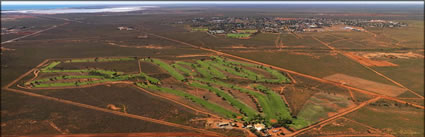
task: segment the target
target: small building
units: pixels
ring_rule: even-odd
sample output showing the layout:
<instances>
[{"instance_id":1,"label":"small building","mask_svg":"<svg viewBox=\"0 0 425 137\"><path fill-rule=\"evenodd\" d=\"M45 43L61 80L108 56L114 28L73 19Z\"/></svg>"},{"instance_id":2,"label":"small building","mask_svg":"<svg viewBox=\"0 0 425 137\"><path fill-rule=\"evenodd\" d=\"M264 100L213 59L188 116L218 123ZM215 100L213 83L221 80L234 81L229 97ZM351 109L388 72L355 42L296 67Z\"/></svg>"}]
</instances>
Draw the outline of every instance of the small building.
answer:
<instances>
[{"instance_id":1,"label":"small building","mask_svg":"<svg viewBox=\"0 0 425 137\"><path fill-rule=\"evenodd\" d=\"M223 30L209 30L208 32L211 34L223 34L226 32Z\"/></svg>"},{"instance_id":2,"label":"small building","mask_svg":"<svg viewBox=\"0 0 425 137\"><path fill-rule=\"evenodd\" d=\"M128 30L129 31L134 29L131 27L121 26L116 28L119 30Z\"/></svg>"},{"instance_id":3,"label":"small building","mask_svg":"<svg viewBox=\"0 0 425 137\"><path fill-rule=\"evenodd\" d=\"M252 128L254 126L250 125L248 125L244 128Z\"/></svg>"},{"instance_id":4,"label":"small building","mask_svg":"<svg viewBox=\"0 0 425 137\"><path fill-rule=\"evenodd\" d=\"M344 27L344 29L347 29L352 30L354 28L350 27L346 26L348 27Z\"/></svg>"},{"instance_id":5,"label":"small building","mask_svg":"<svg viewBox=\"0 0 425 137\"><path fill-rule=\"evenodd\" d=\"M311 28L315 28L319 27L315 24L312 24L307 27Z\"/></svg>"},{"instance_id":6,"label":"small building","mask_svg":"<svg viewBox=\"0 0 425 137\"><path fill-rule=\"evenodd\" d=\"M221 122L217 124L219 126L217 127L222 127L229 126L229 123L225 122Z\"/></svg>"},{"instance_id":7,"label":"small building","mask_svg":"<svg viewBox=\"0 0 425 137\"><path fill-rule=\"evenodd\" d=\"M258 124L254 124L254 128L258 131L262 131L260 130L265 129L265 125L261 123L256 123Z\"/></svg>"}]
</instances>

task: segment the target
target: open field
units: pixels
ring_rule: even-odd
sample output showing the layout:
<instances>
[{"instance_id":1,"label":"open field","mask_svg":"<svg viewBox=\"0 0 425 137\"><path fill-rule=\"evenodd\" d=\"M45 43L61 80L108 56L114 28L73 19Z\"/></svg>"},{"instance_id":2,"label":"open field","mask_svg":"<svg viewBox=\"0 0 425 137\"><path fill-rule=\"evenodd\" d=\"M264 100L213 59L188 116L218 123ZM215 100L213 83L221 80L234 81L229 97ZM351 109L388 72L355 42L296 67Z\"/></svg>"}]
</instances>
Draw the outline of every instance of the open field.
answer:
<instances>
[{"instance_id":1,"label":"open field","mask_svg":"<svg viewBox=\"0 0 425 137\"><path fill-rule=\"evenodd\" d=\"M324 77L324 79L328 79L329 80L338 82L353 86L359 88L365 89L371 91L378 92L376 93L383 94L389 96L395 97L405 92L405 89L398 87L390 85L379 83L351 76L342 74L335 74L333 75L332 75Z\"/></svg>"},{"instance_id":2,"label":"open field","mask_svg":"<svg viewBox=\"0 0 425 137\"><path fill-rule=\"evenodd\" d=\"M2 130L1 135L36 135L59 134L70 134L93 133L114 133L125 132L129 133L136 132L189 132L186 130L162 125L140 120L136 120L129 118L114 115L73 106L46 100L9 92L3 92L1 98L2 112L1 116Z\"/></svg>"},{"instance_id":3,"label":"open field","mask_svg":"<svg viewBox=\"0 0 425 137\"><path fill-rule=\"evenodd\" d=\"M94 68L106 70L115 70L121 72L133 73L137 73L138 71L138 66L136 61L135 60L133 61L121 61L112 63L110 62L94 62L86 63L88 62L69 63L62 63L56 66L56 68L60 69L71 70L85 69L90 68Z\"/></svg>"},{"instance_id":4,"label":"open field","mask_svg":"<svg viewBox=\"0 0 425 137\"><path fill-rule=\"evenodd\" d=\"M405 104L397 104L400 106L393 106L396 105L392 102L385 102L381 103L377 102L374 106L368 106L363 108L358 111L348 115L346 117L354 120L371 126L381 130L386 133L391 134L398 136L423 136L424 133L423 128L423 124L419 124L424 122L423 113L425 112L421 109L416 109L408 107L402 106Z\"/></svg>"},{"instance_id":5,"label":"open field","mask_svg":"<svg viewBox=\"0 0 425 137\"><path fill-rule=\"evenodd\" d=\"M346 96L338 95L332 95L324 93L318 93L309 98L309 99L300 111L298 115L298 117L300 117L307 120L310 124L317 122L328 117L332 116L345 109L352 106L354 104L349 100L348 100Z\"/></svg>"},{"instance_id":6,"label":"open field","mask_svg":"<svg viewBox=\"0 0 425 137\"><path fill-rule=\"evenodd\" d=\"M410 89L421 95L424 95L424 83L421 84L417 81L424 81L424 60L419 58L420 59L394 59L388 60L400 66L392 68L388 67L378 67L373 69L375 69L379 72L386 75L391 78L396 80L404 85Z\"/></svg>"},{"instance_id":7,"label":"open field","mask_svg":"<svg viewBox=\"0 0 425 137\"><path fill-rule=\"evenodd\" d=\"M22 31L25 32L25 33L13 33L5 34L0 37L2 37L1 42L2 42L13 39L18 37L23 36L27 33L32 33L40 30L45 29L54 25L58 25L64 23L61 21L56 20L40 17L32 16L29 16L25 17L11 17L15 19L6 21L2 20L2 25L0 26L7 28L7 27L20 26L24 26L28 28ZM7 17L11 15L6 15L1 17L2 19L5 18L9 18Z\"/></svg>"},{"instance_id":8,"label":"open field","mask_svg":"<svg viewBox=\"0 0 425 137\"><path fill-rule=\"evenodd\" d=\"M421 30L424 30L424 22L422 21L406 20L400 20L409 23L409 27L401 29L397 28L367 28L368 30L369 31L374 33L378 35L378 38L385 39L390 39L393 44L399 46L399 47L418 48L423 48L424 44L424 32Z\"/></svg>"},{"instance_id":9,"label":"open field","mask_svg":"<svg viewBox=\"0 0 425 137\"><path fill-rule=\"evenodd\" d=\"M281 34L280 40L282 41L283 45L283 46L287 46L289 48L298 48L315 49L327 49L325 48L327 47L323 46L315 40L310 36L307 35L300 39L296 37L292 34Z\"/></svg>"},{"instance_id":10,"label":"open field","mask_svg":"<svg viewBox=\"0 0 425 137\"><path fill-rule=\"evenodd\" d=\"M360 123L355 122L349 119L344 118L340 118L328 124L318 128L321 128L319 129L312 130L303 134L299 135L300 137L317 136L324 136L353 135L364 136L373 135L377 133L370 133L370 131L378 132L370 129L371 128L366 127ZM379 136L379 131L378 134Z\"/></svg>"},{"instance_id":11,"label":"open field","mask_svg":"<svg viewBox=\"0 0 425 137\"><path fill-rule=\"evenodd\" d=\"M345 57L340 55L336 55L334 56L321 53L321 57L318 59L303 55L298 55L288 54L288 52L271 52L259 51L246 53L242 52L231 51L230 53L251 59L254 59L266 63L272 64L281 67L289 69L319 77L323 77L337 73L341 73L362 78L387 84L392 84L392 83L368 70L356 62L352 61ZM317 71L316 72L317 68L326 68L321 71ZM307 67L309 66L316 66L314 67Z\"/></svg>"},{"instance_id":12,"label":"open field","mask_svg":"<svg viewBox=\"0 0 425 137\"><path fill-rule=\"evenodd\" d=\"M126 112L132 114L168 121L180 124L189 125L189 120L196 117L206 117L201 115L197 115L192 111L180 106L166 100L155 97L141 91L133 87L130 87L126 85L113 85L107 86L99 86L87 88L77 89L68 89L46 90L33 90L33 92L64 99L70 100L100 107L106 108L108 104L122 105L126 106Z\"/></svg>"}]
</instances>

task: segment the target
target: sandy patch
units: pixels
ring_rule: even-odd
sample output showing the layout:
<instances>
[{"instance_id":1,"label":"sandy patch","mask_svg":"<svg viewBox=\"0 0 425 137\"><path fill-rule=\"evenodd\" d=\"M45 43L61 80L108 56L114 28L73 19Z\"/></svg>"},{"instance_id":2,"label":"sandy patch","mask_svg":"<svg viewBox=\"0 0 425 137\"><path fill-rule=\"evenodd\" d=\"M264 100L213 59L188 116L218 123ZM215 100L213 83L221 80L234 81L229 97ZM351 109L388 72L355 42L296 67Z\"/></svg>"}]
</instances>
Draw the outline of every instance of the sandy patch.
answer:
<instances>
[{"instance_id":1,"label":"sandy patch","mask_svg":"<svg viewBox=\"0 0 425 137\"><path fill-rule=\"evenodd\" d=\"M382 61L372 60L363 56L360 56L356 55L352 52L345 52L344 55L366 66L375 66L379 67L388 66L399 66L396 64L394 64L390 62L386 61Z\"/></svg>"},{"instance_id":2,"label":"sandy patch","mask_svg":"<svg viewBox=\"0 0 425 137\"><path fill-rule=\"evenodd\" d=\"M1 51L15 51L16 49L7 48L3 47L1 47Z\"/></svg>"},{"instance_id":3,"label":"sandy patch","mask_svg":"<svg viewBox=\"0 0 425 137\"><path fill-rule=\"evenodd\" d=\"M229 48L236 49L244 49L249 48L243 45L234 45Z\"/></svg>"},{"instance_id":4,"label":"sandy patch","mask_svg":"<svg viewBox=\"0 0 425 137\"><path fill-rule=\"evenodd\" d=\"M34 16L22 15L7 15L3 16L2 14L1 21L12 21L23 18L34 18Z\"/></svg>"},{"instance_id":5,"label":"sandy patch","mask_svg":"<svg viewBox=\"0 0 425 137\"><path fill-rule=\"evenodd\" d=\"M403 53L387 53L377 52L369 53L362 52L358 53L359 55L364 57L367 58L398 58L404 59L417 58L424 58L424 56L423 55L411 52Z\"/></svg>"}]
</instances>

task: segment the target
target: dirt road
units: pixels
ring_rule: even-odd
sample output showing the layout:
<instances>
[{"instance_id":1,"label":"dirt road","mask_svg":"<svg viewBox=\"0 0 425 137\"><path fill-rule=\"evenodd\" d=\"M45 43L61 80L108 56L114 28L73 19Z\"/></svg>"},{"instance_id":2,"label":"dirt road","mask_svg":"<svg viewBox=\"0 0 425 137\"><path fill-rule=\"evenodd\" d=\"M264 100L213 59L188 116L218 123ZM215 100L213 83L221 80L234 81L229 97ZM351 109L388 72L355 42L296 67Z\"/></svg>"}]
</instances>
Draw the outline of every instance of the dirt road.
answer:
<instances>
[{"instance_id":1,"label":"dirt road","mask_svg":"<svg viewBox=\"0 0 425 137\"><path fill-rule=\"evenodd\" d=\"M349 89L347 89L350 95L352 100L354 101L352 102L356 102L356 100L351 90Z\"/></svg>"},{"instance_id":2,"label":"dirt road","mask_svg":"<svg viewBox=\"0 0 425 137\"><path fill-rule=\"evenodd\" d=\"M351 135L345 134L341 135L332 135L318 136L319 137L373 137L371 136L378 137L395 137L391 135L372 134L353 134Z\"/></svg>"},{"instance_id":3,"label":"dirt road","mask_svg":"<svg viewBox=\"0 0 425 137\"><path fill-rule=\"evenodd\" d=\"M2 42L1 43L2 46L5 44L13 42L17 40L25 38L31 36L47 31L61 26L68 24L67 22L59 25L53 25L53 26L46 29L40 30L36 32L26 35L16 38Z\"/></svg>"},{"instance_id":4,"label":"dirt road","mask_svg":"<svg viewBox=\"0 0 425 137\"><path fill-rule=\"evenodd\" d=\"M138 60L139 73L142 73L140 60L138 58L137 62Z\"/></svg>"},{"instance_id":5,"label":"dirt road","mask_svg":"<svg viewBox=\"0 0 425 137\"><path fill-rule=\"evenodd\" d=\"M281 49L281 45L282 47L281 43L281 39L280 41L281 34L279 33L277 36L275 42L274 40L275 46L275 47L279 49L280 51ZM279 44L279 42L280 42L280 43Z\"/></svg>"},{"instance_id":6,"label":"dirt road","mask_svg":"<svg viewBox=\"0 0 425 137\"><path fill-rule=\"evenodd\" d=\"M47 18L52 19L61 20L69 22L84 23L82 22L77 20L73 20L71 19L58 17L48 16L43 16L40 15L36 17L43 18ZM87 22L86 24L88 24Z\"/></svg>"},{"instance_id":7,"label":"dirt road","mask_svg":"<svg viewBox=\"0 0 425 137\"><path fill-rule=\"evenodd\" d=\"M182 132L147 132L145 133L108 133L90 134L78 134L60 135L39 135L21 136L18 137L145 137L147 136L152 137L157 137L162 136L160 137L168 136L166 137L182 136L201 137L214 137L207 135L198 133ZM15 136L3 136L6 137L17 137Z\"/></svg>"}]
</instances>

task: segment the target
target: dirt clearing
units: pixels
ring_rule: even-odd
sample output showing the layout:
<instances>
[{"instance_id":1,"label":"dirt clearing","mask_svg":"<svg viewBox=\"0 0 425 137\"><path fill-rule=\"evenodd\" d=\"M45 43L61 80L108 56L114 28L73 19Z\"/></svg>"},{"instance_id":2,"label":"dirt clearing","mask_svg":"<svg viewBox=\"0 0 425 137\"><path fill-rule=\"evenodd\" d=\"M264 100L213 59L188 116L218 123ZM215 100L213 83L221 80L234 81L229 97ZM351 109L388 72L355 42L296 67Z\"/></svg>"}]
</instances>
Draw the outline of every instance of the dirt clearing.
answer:
<instances>
[{"instance_id":1,"label":"dirt clearing","mask_svg":"<svg viewBox=\"0 0 425 137\"><path fill-rule=\"evenodd\" d=\"M342 83L348 85L359 88L374 92L385 95L393 97L395 97L405 92L406 90L400 87L392 86L393 85L384 84L355 77L337 73L329 76L324 77L324 79Z\"/></svg>"},{"instance_id":2,"label":"dirt clearing","mask_svg":"<svg viewBox=\"0 0 425 137\"><path fill-rule=\"evenodd\" d=\"M418 58L424 58L424 56L423 55L411 52L403 53L386 53L378 52L375 52L371 53L358 53L362 56L366 58L387 58L394 59L399 58L403 59Z\"/></svg>"},{"instance_id":3,"label":"dirt clearing","mask_svg":"<svg viewBox=\"0 0 425 137\"><path fill-rule=\"evenodd\" d=\"M399 66L396 64L394 64L390 62L386 61L382 61L372 60L368 58L361 56L356 55L352 52L345 52L344 55L366 66L375 66L379 67L388 66Z\"/></svg>"}]
</instances>

